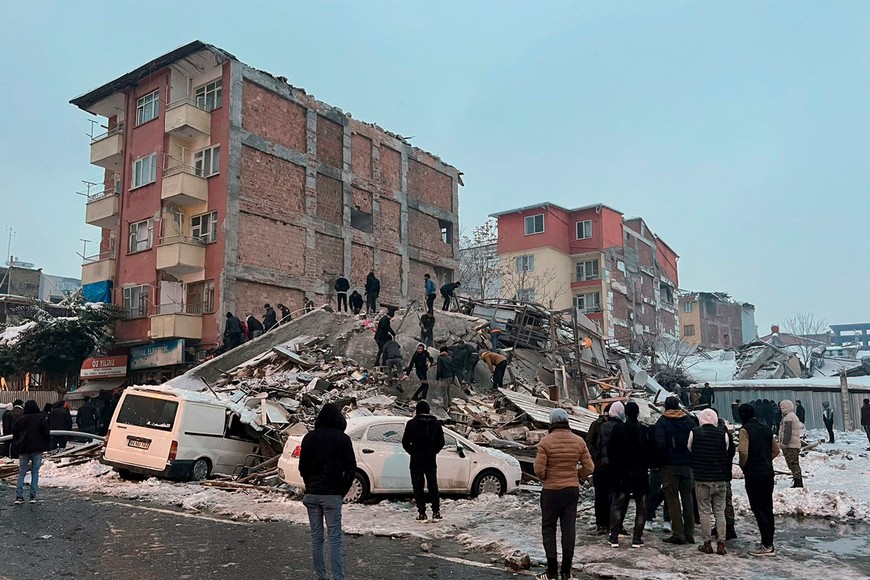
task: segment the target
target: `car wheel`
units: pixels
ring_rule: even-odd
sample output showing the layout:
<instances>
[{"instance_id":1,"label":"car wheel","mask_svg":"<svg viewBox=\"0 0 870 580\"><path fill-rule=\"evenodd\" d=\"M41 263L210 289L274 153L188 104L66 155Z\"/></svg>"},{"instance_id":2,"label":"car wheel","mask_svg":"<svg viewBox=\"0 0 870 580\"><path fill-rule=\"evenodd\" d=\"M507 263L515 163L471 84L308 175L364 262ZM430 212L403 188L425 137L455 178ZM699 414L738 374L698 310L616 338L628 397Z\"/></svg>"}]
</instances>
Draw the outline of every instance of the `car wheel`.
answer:
<instances>
[{"instance_id":1,"label":"car wheel","mask_svg":"<svg viewBox=\"0 0 870 580\"><path fill-rule=\"evenodd\" d=\"M344 498L344 503L359 503L366 500L369 495L369 485L366 477L362 472L357 471L354 476L354 479L350 489Z\"/></svg>"},{"instance_id":2,"label":"car wheel","mask_svg":"<svg viewBox=\"0 0 870 580\"><path fill-rule=\"evenodd\" d=\"M201 481L206 479L210 473L211 466L208 460L204 458L201 458L196 461L191 468L189 479L192 481Z\"/></svg>"},{"instance_id":3,"label":"car wheel","mask_svg":"<svg viewBox=\"0 0 870 580\"><path fill-rule=\"evenodd\" d=\"M136 474L126 469L118 469L117 472L120 479L127 481L132 481L137 482L141 481L146 478L140 474Z\"/></svg>"},{"instance_id":4,"label":"car wheel","mask_svg":"<svg viewBox=\"0 0 870 580\"><path fill-rule=\"evenodd\" d=\"M504 476L499 472L495 470L485 470L476 476L471 489L471 497L476 497L482 494L492 493L501 496L505 494L507 485Z\"/></svg>"}]
</instances>

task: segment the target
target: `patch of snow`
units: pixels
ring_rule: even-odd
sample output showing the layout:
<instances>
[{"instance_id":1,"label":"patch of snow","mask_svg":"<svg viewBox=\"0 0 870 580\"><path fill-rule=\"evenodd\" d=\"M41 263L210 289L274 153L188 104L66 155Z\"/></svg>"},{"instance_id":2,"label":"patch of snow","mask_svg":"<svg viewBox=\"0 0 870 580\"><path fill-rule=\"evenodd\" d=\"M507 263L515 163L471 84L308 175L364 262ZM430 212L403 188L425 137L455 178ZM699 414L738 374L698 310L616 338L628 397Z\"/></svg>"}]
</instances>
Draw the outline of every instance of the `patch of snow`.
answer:
<instances>
[{"instance_id":1,"label":"patch of snow","mask_svg":"<svg viewBox=\"0 0 870 580\"><path fill-rule=\"evenodd\" d=\"M12 326L8 327L1 332L0 333L0 345L13 345L20 340L21 335L28 330L36 326L38 322L32 321L18 326Z\"/></svg>"},{"instance_id":2,"label":"patch of snow","mask_svg":"<svg viewBox=\"0 0 870 580\"><path fill-rule=\"evenodd\" d=\"M710 358L697 354L690 355L685 358L682 365L687 375L695 381L700 383L726 381L732 379L737 370L737 364L732 351L708 351L707 354Z\"/></svg>"}]
</instances>

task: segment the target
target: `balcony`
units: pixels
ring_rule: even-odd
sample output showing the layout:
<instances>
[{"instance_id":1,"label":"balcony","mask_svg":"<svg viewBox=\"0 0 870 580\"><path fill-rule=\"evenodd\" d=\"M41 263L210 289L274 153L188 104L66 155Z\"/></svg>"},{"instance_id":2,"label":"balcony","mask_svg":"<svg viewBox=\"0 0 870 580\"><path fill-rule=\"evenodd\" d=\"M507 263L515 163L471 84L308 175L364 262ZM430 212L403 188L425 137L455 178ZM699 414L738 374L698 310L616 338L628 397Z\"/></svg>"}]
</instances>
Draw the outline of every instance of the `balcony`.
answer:
<instances>
[{"instance_id":1,"label":"balcony","mask_svg":"<svg viewBox=\"0 0 870 580\"><path fill-rule=\"evenodd\" d=\"M191 139L201 136L210 136L211 114L197 105L195 100L187 98L170 103L167 107L165 114L165 132L177 136Z\"/></svg>"},{"instance_id":2,"label":"balcony","mask_svg":"<svg viewBox=\"0 0 870 580\"><path fill-rule=\"evenodd\" d=\"M164 171L163 175L161 197L163 201L179 206L191 206L208 202L208 184L206 179L196 174L195 168L184 165L177 165Z\"/></svg>"},{"instance_id":3,"label":"balcony","mask_svg":"<svg viewBox=\"0 0 870 580\"><path fill-rule=\"evenodd\" d=\"M88 197L86 208L86 223L101 228L114 229L118 227L119 223L119 196L112 188L98 194Z\"/></svg>"},{"instance_id":4,"label":"balcony","mask_svg":"<svg viewBox=\"0 0 870 580\"><path fill-rule=\"evenodd\" d=\"M157 313L150 317L150 338L153 340L173 338L181 338L198 340L202 339L202 315L193 309L188 309L184 304L164 304L157 307Z\"/></svg>"},{"instance_id":5,"label":"balcony","mask_svg":"<svg viewBox=\"0 0 870 580\"><path fill-rule=\"evenodd\" d=\"M116 269L116 255L114 250L85 258L82 267L82 285L109 280L114 280Z\"/></svg>"},{"instance_id":6,"label":"balcony","mask_svg":"<svg viewBox=\"0 0 870 580\"><path fill-rule=\"evenodd\" d=\"M116 171L120 170L123 164L123 146L124 134L123 125L119 125L106 133L97 136L92 139L91 148L90 163L106 169Z\"/></svg>"},{"instance_id":7,"label":"balcony","mask_svg":"<svg viewBox=\"0 0 870 580\"><path fill-rule=\"evenodd\" d=\"M161 239L157 249L157 269L164 271L175 276L180 276L197 272L204 269L205 253L205 247L201 240L187 236L169 236Z\"/></svg>"}]
</instances>

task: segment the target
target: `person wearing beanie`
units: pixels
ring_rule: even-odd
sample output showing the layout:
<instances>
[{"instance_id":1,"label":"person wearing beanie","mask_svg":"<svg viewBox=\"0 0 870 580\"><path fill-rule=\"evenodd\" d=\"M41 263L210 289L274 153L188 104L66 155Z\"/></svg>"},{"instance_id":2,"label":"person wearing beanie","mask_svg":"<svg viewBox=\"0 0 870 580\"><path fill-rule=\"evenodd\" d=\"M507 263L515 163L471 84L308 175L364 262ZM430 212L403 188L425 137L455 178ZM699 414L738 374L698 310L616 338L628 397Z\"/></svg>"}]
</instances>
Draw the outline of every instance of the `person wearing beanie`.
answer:
<instances>
[{"instance_id":1,"label":"person wearing beanie","mask_svg":"<svg viewBox=\"0 0 870 580\"><path fill-rule=\"evenodd\" d=\"M773 438L771 430L756 418L756 411L753 405L745 403L738 407L742 425L739 434L739 442L737 450L740 464L745 476L745 488L750 507L756 519L759 528L761 539L760 545L748 554L755 556L775 556L775 550L773 541L775 531L773 507L774 472L772 460L779 455L780 449L777 441Z\"/></svg>"},{"instance_id":2,"label":"person wearing beanie","mask_svg":"<svg viewBox=\"0 0 870 580\"><path fill-rule=\"evenodd\" d=\"M712 555L712 530L710 514L713 514L717 531L723 535L717 537L716 554L726 555L725 538L726 522L725 518L726 498L727 493L726 482L723 478L726 467L731 467L728 457L729 441L727 432L719 427L719 418L713 409L704 409L699 414L700 426L693 429L689 435L688 448L691 453L690 462L695 483L695 490L704 542L698 549L704 553Z\"/></svg>"},{"instance_id":3,"label":"person wearing beanie","mask_svg":"<svg viewBox=\"0 0 870 580\"><path fill-rule=\"evenodd\" d=\"M654 453L654 444L650 432L638 422L639 406L633 400L624 404L624 410L613 411L620 403L614 403L609 414L616 418L609 440L607 454L612 470L611 485L612 494L610 539L612 547L618 547L618 536L622 529L630 497L635 500L635 519L631 547L640 549L644 544L642 537L646 516L646 498L650 491L648 467L650 458Z\"/></svg>"},{"instance_id":4,"label":"person wearing beanie","mask_svg":"<svg viewBox=\"0 0 870 580\"><path fill-rule=\"evenodd\" d=\"M789 400L782 400L779 406L783 416L778 432L779 440L779 444L781 448L788 467L792 474L793 478L793 488L798 488L803 487L801 467L800 466L800 452L801 446L800 435L803 426L794 412L794 404Z\"/></svg>"},{"instance_id":5,"label":"person wearing beanie","mask_svg":"<svg viewBox=\"0 0 870 580\"><path fill-rule=\"evenodd\" d=\"M402 443L404 449L410 457L410 475L416 504L418 511L417 521L427 521L426 506L427 502L423 486L428 487L429 497L432 507L432 520L441 520L440 501L437 480L437 456L445 444L443 429L440 421L430 413L431 409L427 402L422 400L416 403L415 416L406 423Z\"/></svg>"},{"instance_id":6,"label":"person wearing beanie","mask_svg":"<svg viewBox=\"0 0 870 580\"><path fill-rule=\"evenodd\" d=\"M655 431L656 449L662 459L661 471L665 498L672 522L672 535L665 539L666 543L679 544L694 543L693 482L690 464L690 454L687 446L690 435L695 424L690 416L679 408L679 400L672 395L665 400L665 411L656 423Z\"/></svg>"},{"instance_id":7,"label":"person wearing beanie","mask_svg":"<svg viewBox=\"0 0 870 580\"><path fill-rule=\"evenodd\" d=\"M595 533L599 535L608 534L610 529L610 485L605 471L601 466L602 448L600 444L600 437L601 427L610 420L609 411L612 404L608 404L601 415L591 425L585 439L595 466L595 473L593 477L594 497Z\"/></svg>"},{"instance_id":8,"label":"person wearing beanie","mask_svg":"<svg viewBox=\"0 0 870 580\"><path fill-rule=\"evenodd\" d=\"M556 525L560 525L562 554L561 579L571 578L575 542L576 516L580 485L594 472L594 465L584 440L570 431L567 411L561 408L555 408L550 411L549 422L549 434L542 438L539 444L534 464L535 475L544 483L541 495L542 527L542 539L547 561L547 572L537 577L541 580L559 579L559 571L556 538Z\"/></svg>"}]
</instances>

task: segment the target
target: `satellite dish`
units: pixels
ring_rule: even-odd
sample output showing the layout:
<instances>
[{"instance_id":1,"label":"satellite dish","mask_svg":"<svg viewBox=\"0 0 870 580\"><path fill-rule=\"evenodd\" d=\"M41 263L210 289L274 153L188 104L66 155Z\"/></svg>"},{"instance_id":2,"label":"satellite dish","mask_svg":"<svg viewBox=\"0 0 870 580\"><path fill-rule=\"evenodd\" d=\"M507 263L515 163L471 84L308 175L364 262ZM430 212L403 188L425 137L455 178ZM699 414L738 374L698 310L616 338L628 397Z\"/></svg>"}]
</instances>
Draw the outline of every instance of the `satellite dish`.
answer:
<instances>
[{"instance_id":1,"label":"satellite dish","mask_svg":"<svg viewBox=\"0 0 870 580\"><path fill-rule=\"evenodd\" d=\"M633 383L638 386L645 386L650 378L648 374L645 370L641 370L636 373L634 378Z\"/></svg>"}]
</instances>

